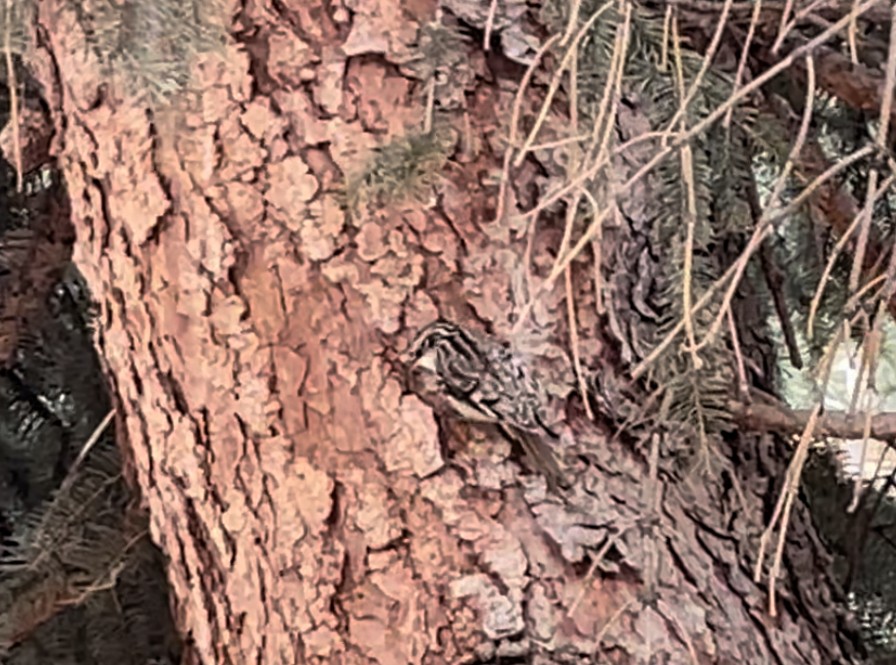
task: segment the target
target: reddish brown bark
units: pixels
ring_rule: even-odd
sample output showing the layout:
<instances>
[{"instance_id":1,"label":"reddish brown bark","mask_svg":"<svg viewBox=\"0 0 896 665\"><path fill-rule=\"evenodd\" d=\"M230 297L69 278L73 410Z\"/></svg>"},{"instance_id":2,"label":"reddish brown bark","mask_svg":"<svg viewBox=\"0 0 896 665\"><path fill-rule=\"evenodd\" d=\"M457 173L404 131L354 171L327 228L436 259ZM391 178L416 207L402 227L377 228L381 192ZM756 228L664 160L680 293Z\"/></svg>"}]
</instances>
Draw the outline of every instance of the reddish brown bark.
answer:
<instances>
[{"instance_id":1,"label":"reddish brown bark","mask_svg":"<svg viewBox=\"0 0 896 665\"><path fill-rule=\"evenodd\" d=\"M776 621L766 617L763 592L749 580L749 561L766 485L747 486L738 508L719 480L668 488L633 451L572 414L571 431L589 459L577 461L575 492L565 503L546 495L539 478L514 479L520 470L502 441L471 434L473 450L452 450L456 464L447 464L435 419L418 398L403 393L387 350L437 314L476 316L509 331L507 302L521 286L513 280L524 245L511 217L492 221L502 152L498 109L509 109L517 81L498 82L479 47L472 42L453 123L462 129L461 147L436 186L438 199L351 218L343 209L339 182L357 173L376 147L421 129L426 89L398 69L411 53L418 24L435 16L435 5L386 0L354 3L351 13L326 3L289 2L240 5L243 48L233 43L198 69L202 109L148 113L102 88L97 61L78 45L84 33L70 4L56 0L40 4L47 40L36 58L56 126L54 147L68 183L78 241L74 255L102 305L100 344L118 404L119 422L150 512L152 537L166 551L180 625L193 642L196 660L205 663L455 663L540 652L587 661L642 662L664 657L671 662L832 662L844 656L837 639L837 611L823 579L803 590L782 590L785 609ZM803 515L793 519L797 563L814 571L823 555ZM773 444L760 440L739 471L725 460L721 474L767 476ZM559 294L534 311L551 337L563 311ZM529 341L560 364L557 342ZM532 195L523 186L510 194L512 206ZM603 547L599 570L584 574ZM722 458L736 454L719 441Z\"/></svg>"}]
</instances>

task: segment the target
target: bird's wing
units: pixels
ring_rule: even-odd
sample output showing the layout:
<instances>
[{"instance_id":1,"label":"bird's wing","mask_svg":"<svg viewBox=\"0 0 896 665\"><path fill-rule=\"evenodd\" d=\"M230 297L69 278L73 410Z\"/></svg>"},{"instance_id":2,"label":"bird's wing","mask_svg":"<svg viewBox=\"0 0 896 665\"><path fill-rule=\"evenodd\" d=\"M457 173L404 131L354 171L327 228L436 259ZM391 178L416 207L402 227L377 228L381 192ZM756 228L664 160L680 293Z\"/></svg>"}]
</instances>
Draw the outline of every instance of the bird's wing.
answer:
<instances>
[{"instance_id":1,"label":"bird's wing","mask_svg":"<svg viewBox=\"0 0 896 665\"><path fill-rule=\"evenodd\" d=\"M463 356L451 354L445 354L441 361L443 365L439 372L450 389L457 394L468 396L472 394L479 386L482 370L474 366L471 360Z\"/></svg>"}]
</instances>

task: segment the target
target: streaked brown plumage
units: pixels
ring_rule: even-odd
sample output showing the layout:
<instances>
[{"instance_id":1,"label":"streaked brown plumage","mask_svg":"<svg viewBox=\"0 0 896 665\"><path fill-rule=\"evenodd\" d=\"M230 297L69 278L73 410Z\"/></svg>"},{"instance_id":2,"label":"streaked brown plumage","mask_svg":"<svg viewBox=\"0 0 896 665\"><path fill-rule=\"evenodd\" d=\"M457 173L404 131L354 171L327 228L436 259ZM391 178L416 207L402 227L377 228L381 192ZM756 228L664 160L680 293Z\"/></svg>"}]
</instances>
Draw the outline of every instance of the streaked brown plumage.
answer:
<instances>
[{"instance_id":1,"label":"streaked brown plumage","mask_svg":"<svg viewBox=\"0 0 896 665\"><path fill-rule=\"evenodd\" d=\"M548 441L557 441L559 437L546 423L543 411L544 392L521 358L513 353L509 347L440 318L420 331L407 354L411 388L438 412L469 421L494 425L508 438L521 446L535 469L544 474L552 490L563 483L563 476Z\"/></svg>"}]
</instances>

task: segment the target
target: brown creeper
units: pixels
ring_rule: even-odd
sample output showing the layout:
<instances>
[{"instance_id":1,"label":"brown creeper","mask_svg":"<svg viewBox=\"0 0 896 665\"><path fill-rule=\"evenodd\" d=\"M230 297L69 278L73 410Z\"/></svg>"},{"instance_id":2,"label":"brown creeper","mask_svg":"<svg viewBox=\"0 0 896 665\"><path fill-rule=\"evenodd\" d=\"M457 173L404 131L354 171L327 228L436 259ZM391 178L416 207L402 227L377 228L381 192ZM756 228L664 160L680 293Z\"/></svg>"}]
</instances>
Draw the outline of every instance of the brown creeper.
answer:
<instances>
[{"instance_id":1,"label":"brown creeper","mask_svg":"<svg viewBox=\"0 0 896 665\"><path fill-rule=\"evenodd\" d=\"M542 403L544 392L521 358L514 354L508 346L486 338L449 321L440 319L423 328L413 342L406 356L409 366L409 382L412 390L443 415L452 415L468 421L495 425L504 436L522 447L533 466L544 475L552 489L564 484L561 471L546 439L556 441L560 438L545 422Z\"/></svg>"}]
</instances>

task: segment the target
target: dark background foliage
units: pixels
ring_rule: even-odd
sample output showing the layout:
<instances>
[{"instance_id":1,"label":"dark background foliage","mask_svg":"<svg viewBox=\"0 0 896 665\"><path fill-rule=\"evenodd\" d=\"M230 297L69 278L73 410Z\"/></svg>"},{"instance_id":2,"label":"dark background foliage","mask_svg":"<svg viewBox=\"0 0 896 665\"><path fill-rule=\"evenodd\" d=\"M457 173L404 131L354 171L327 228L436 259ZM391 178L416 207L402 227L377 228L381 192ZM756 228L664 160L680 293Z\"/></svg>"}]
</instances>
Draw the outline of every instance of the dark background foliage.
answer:
<instances>
[{"instance_id":1,"label":"dark background foliage","mask_svg":"<svg viewBox=\"0 0 896 665\"><path fill-rule=\"evenodd\" d=\"M65 188L49 169L28 174L25 192L17 194L12 166L2 161L0 173L0 297L6 302L0 326L11 351L0 366L0 644L3 664L61 664L180 663L181 647L171 616L162 556L151 542L145 514L139 510L138 498L124 475L112 421L84 455L81 451L110 413L111 405L91 336L94 312L85 283L69 260L72 237L67 229ZM37 279L25 278L35 261L42 262ZM0 99L3 123L8 105L5 90Z\"/></svg>"}]
</instances>

